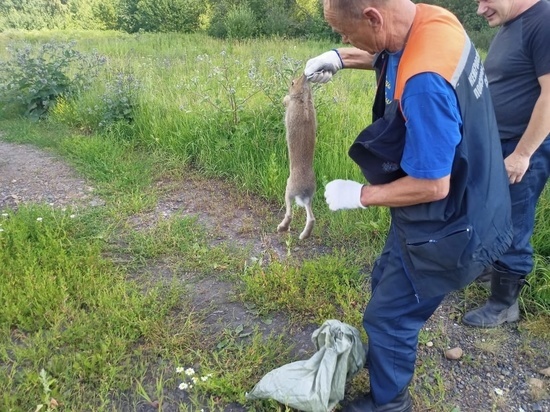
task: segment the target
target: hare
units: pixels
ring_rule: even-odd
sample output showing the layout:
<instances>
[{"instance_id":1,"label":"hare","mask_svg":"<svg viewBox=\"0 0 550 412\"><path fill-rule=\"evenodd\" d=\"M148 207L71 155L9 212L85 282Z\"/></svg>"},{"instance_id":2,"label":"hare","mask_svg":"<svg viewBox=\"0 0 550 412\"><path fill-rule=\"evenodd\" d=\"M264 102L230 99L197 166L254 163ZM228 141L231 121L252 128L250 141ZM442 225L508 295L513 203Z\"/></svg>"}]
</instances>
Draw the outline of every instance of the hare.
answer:
<instances>
[{"instance_id":1,"label":"hare","mask_svg":"<svg viewBox=\"0 0 550 412\"><path fill-rule=\"evenodd\" d=\"M286 212L284 218L277 228L278 232L288 231L292 217L292 202L294 199L299 206L305 207L307 216L306 225L299 237L300 240L310 237L315 221L312 209L312 202L316 187L316 181L313 167L316 133L316 115L313 100L311 87L306 76L302 76L293 80L288 92L283 101L286 108L285 115L286 138L288 147L290 168L290 174L287 180L285 196Z\"/></svg>"}]
</instances>

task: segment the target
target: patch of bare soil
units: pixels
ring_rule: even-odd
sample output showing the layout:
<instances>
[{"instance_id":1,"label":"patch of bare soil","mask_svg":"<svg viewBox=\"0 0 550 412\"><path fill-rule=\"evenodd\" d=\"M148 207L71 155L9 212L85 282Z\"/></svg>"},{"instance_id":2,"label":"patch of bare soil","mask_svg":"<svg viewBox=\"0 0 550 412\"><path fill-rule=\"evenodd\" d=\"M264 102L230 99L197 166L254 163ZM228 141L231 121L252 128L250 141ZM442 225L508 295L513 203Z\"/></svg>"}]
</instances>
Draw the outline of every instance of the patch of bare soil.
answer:
<instances>
[{"instance_id":1,"label":"patch of bare soil","mask_svg":"<svg viewBox=\"0 0 550 412\"><path fill-rule=\"evenodd\" d=\"M250 263L261 260L266 263L272 260L284 260L287 253L286 235L276 234L277 220L281 215L280 211L258 198L238 192L226 182L215 180L207 180L188 171L184 177L156 182L157 189L160 193L159 200L154 210L134 216L130 223L136 231L154 225L161 220L177 215L195 216L210 234L210 245L229 243L235 247L248 251ZM312 350L311 335L318 325L295 326L290 324L282 314L275 314L266 324L252 310L236 300L234 287L231 283L212 277L203 277L196 279L191 275L188 281L192 284L194 298L192 303L195 309L207 312L207 318L211 319L210 326L213 332L218 332L223 329L233 330L240 325L250 328L256 327L266 335L273 333L290 333L295 356L302 357ZM323 248L318 239L309 242L293 245L291 250L292 256L311 256L322 252ZM301 230L299 225L303 223L296 220L295 225ZM159 274L159 267L154 270Z\"/></svg>"},{"instance_id":2,"label":"patch of bare soil","mask_svg":"<svg viewBox=\"0 0 550 412\"><path fill-rule=\"evenodd\" d=\"M92 206L102 204L101 200L93 196L94 188L76 174L72 169L54 155L30 146L7 143L0 141L0 209L15 208L21 203L44 203L49 205L62 207L71 206Z\"/></svg>"},{"instance_id":3,"label":"patch of bare soil","mask_svg":"<svg viewBox=\"0 0 550 412\"><path fill-rule=\"evenodd\" d=\"M548 377L543 376L539 371L550 366L550 351L548 342L530 338L520 331L517 325L508 325L493 331L469 328L458 322L465 306L460 292L449 296L428 322L422 332L418 350L417 373L411 388L420 404L424 404L421 399L430 399L431 410L443 411L434 398L430 388L445 387L445 396L439 403L457 405L456 412L501 411L506 412L550 412ZM275 228L285 212L252 196L244 196L224 182L189 175L181 178L157 182L161 194L155 210L134 217L130 223L137 230L148 227L177 213L196 216L212 235L212 243L229 242L250 251L250 259L284 259L287 252L284 235L275 233ZM93 188L55 156L28 146L10 144L0 141L0 211L27 202L46 203L56 207L84 207L101 205L101 199L94 197ZM308 358L312 353L311 334L319 325L289 326L284 314L276 314L270 324L265 323L236 299L233 285L213 277L190 278L194 293L193 305L205 313L213 332L242 325L248 328L257 327L265 333L286 333L290 343L296 346L294 353L296 360ZM310 256L325 252L321 240L314 236L306 241L292 245L292 255ZM170 275L170 263L157 261L142 270L158 276ZM182 391L175 390L170 397L174 403L165 405L164 411L177 410L176 402L185 400ZM460 347L464 354L459 360L447 360L444 354L445 349ZM226 412L246 411L241 405L228 405ZM153 411L152 407L141 402L136 410ZM303 222L295 221L293 235L298 235ZM417 411L428 410L417 405Z\"/></svg>"}]
</instances>

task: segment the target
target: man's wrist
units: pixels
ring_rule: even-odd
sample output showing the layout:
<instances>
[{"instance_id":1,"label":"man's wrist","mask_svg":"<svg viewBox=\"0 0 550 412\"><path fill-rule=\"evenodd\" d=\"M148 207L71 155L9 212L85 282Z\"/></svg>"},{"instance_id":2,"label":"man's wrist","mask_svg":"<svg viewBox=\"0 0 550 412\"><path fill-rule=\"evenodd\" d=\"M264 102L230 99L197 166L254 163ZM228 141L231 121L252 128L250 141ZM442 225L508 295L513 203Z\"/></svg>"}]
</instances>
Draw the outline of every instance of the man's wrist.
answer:
<instances>
[{"instance_id":1,"label":"man's wrist","mask_svg":"<svg viewBox=\"0 0 550 412\"><path fill-rule=\"evenodd\" d=\"M342 70L345 66L339 51L337 51L339 50L335 48L333 49L332 49L337 55L340 61L341 65Z\"/></svg>"},{"instance_id":2,"label":"man's wrist","mask_svg":"<svg viewBox=\"0 0 550 412\"><path fill-rule=\"evenodd\" d=\"M365 191L366 185L362 185L360 190L359 203L362 208L366 208L368 206L366 196L365 194L366 190Z\"/></svg>"}]
</instances>

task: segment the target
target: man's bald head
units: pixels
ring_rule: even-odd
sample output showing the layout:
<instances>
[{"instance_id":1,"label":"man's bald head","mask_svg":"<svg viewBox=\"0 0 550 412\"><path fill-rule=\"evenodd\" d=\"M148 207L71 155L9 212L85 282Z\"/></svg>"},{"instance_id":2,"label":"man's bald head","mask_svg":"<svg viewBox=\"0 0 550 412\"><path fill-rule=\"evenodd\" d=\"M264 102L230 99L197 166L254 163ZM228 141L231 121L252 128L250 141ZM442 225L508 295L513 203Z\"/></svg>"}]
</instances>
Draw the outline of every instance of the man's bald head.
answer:
<instances>
[{"instance_id":1,"label":"man's bald head","mask_svg":"<svg viewBox=\"0 0 550 412\"><path fill-rule=\"evenodd\" d=\"M328 8L334 12L339 14L342 18L349 19L360 19L365 8L370 7L379 7L391 2L393 0L324 0L324 5L325 9Z\"/></svg>"}]
</instances>

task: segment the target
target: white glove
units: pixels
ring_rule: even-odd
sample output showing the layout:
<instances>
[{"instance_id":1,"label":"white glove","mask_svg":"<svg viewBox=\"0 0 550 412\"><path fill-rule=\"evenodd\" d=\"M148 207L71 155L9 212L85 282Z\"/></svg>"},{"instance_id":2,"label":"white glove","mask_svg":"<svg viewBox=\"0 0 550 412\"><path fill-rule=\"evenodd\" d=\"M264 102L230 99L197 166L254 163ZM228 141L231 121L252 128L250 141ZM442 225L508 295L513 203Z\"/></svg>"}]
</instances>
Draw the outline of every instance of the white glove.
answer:
<instances>
[{"instance_id":1,"label":"white glove","mask_svg":"<svg viewBox=\"0 0 550 412\"><path fill-rule=\"evenodd\" d=\"M326 185L324 195L330 210L334 211L342 209L348 209L365 208L360 201L363 184L354 181L337 179L330 182Z\"/></svg>"},{"instance_id":2,"label":"white glove","mask_svg":"<svg viewBox=\"0 0 550 412\"><path fill-rule=\"evenodd\" d=\"M327 83L337 71L343 68L343 62L338 52L334 49L322 54L307 61L304 73L308 80L315 83Z\"/></svg>"}]
</instances>

